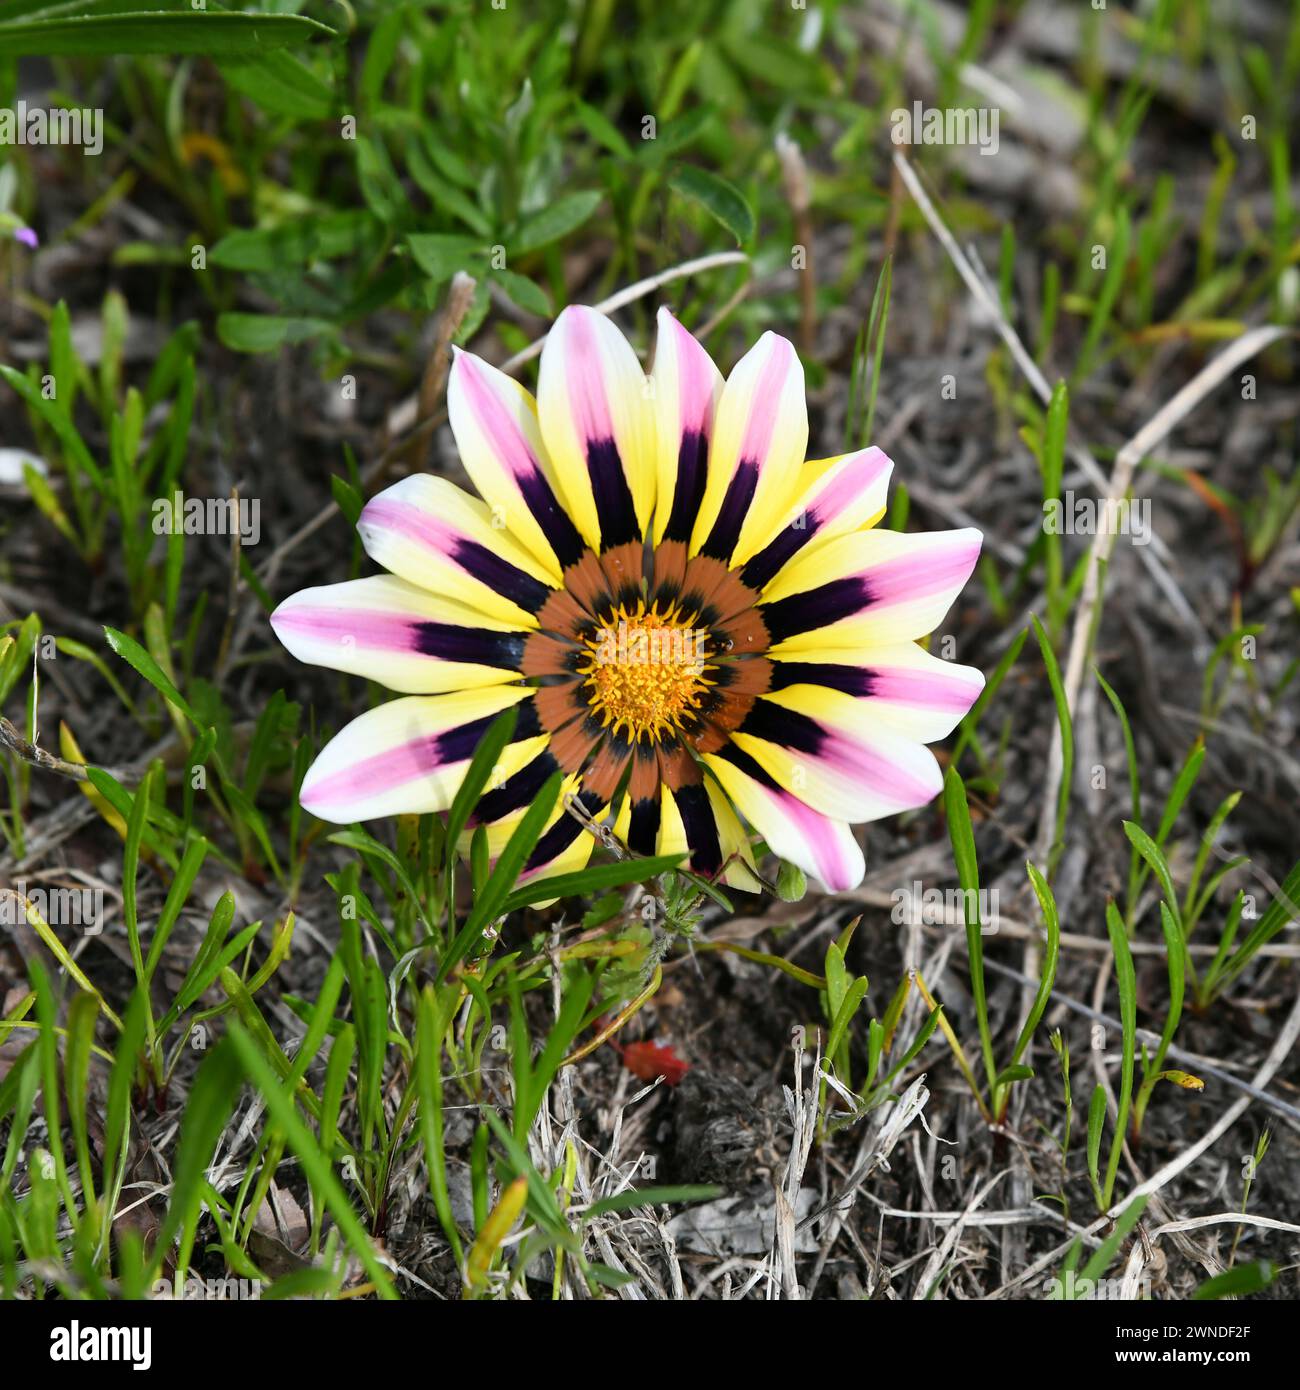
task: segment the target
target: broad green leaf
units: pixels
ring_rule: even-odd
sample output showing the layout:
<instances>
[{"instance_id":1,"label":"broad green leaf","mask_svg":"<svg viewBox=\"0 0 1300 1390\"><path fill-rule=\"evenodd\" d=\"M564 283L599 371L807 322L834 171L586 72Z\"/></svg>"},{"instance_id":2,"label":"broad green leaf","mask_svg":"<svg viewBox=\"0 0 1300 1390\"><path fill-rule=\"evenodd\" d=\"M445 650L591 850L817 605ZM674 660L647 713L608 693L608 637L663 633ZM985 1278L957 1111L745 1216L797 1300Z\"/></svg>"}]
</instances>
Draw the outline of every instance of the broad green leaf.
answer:
<instances>
[{"instance_id":1,"label":"broad green leaf","mask_svg":"<svg viewBox=\"0 0 1300 1390\"><path fill-rule=\"evenodd\" d=\"M522 309L543 318L550 318L553 312L549 295L536 283L527 277L505 270L494 270L492 276L512 302Z\"/></svg>"},{"instance_id":2,"label":"broad green leaf","mask_svg":"<svg viewBox=\"0 0 1300 1390\"><path fill-rule=\"evenodd\" d=\"M267 112L309 121L321 121L331 116L335 105L335 95L331 84L300 58L284 49L259 54L251 59L230 59L217 63L222 75L230 86Z\"/></svg>"},{"instance_id":3,"label":"broad green leaf","mask_svg":"<svg viewBox=\"0 0 1300 1390\"><path fill-rule=\"evenodd\" d=\"M219 314L217 321L217 334L222 344L233 350L255 354L269 352L286 345L300 343L333 331L333 324L318 318L271 315L236 312Z\"/></svg>"},{"instance_id":4,"label":"broad green leaf","mask_svg":"<svg viewBox=\"0 0 1300 1390\"><path fill-rule=\"evenodd\" d=\"M695 165L680 165L670 174L669 183L672 189L699 204L742 245L752 238L755 228L754 216L745 198L736 187L720 176Z\"/></svg>"},{"instance_id":5,"label":"broad green leaf","mask_svg":"<svg viewBox=\"0 0 1300 1390\"><path fill-rule=\"evenodd\" d=\"M406 237L406 243L417 266L430 279L439 283L449 280L459 271L463 270L478 274L487 254L487 249L482 242L470 237L446 234L412 233Z\"/></svg>"},{"instance_id":6,"label":"broad green leaf","mask_svg":"<svg viewBox=\"0 0 1300 1390\"><path fill-rule=\"evenodd\" d=\"M575 230L590 218L602 200L603 193L589 190L567 194L556 199L543 209L525 218L507 244L512 255L521 256L554 242Z\"/></svg>"}]
</instances>

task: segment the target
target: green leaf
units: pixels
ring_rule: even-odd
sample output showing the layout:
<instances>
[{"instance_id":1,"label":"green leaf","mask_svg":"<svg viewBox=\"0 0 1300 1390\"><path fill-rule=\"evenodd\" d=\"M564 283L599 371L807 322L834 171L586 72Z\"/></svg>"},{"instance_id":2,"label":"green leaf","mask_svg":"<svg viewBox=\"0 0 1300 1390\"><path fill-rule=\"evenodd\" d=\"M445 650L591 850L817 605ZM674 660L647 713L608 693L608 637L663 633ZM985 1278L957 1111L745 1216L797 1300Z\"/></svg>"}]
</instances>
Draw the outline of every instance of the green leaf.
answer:
<instances>
[{"instance_id":1,"label":"green leaf","mask_svg":"<svg viewBox=\"0 0 1300 1390\"><path fill-rule=\"evenodd\" d=\"M216 57L249 55L305 42L314 37L336 38L336 30L302 16L178 10L174 11L68 16L0 24L0 48L7 57L65 55L159 54Z\"/></svg>"},{"instance_id":2,"label":"green leaf","mask_svg":"<svg viewBox=\"0 0 1300 1390\"><path fill-rule=\"evenodd\" d=\"M1110 1206L1127 1127L1132 1096L1136 1041L1136 978L1133 959L1125 927L1112 900L1107 904L1106 921L1114 957L1122 1030L1122 1054L1115 1133L1112 1138L1110 1154L1102 1190L1105 1207Z\"/></svg>"},{"instance_id":3,"label":"green leaf","mask_svg":"<svg viewBox=\"0 0 1300 1390\"><path fill-rule=\"evenodd\" d=\"M204 992L211 978L215 978L216 969L212 970L211 977L205 979L205 972L210 962L215 959L227 937L233 922L236 904L233 893L226 891L213 907L203 941L193 955L175 1000L162 1025L164 1031L171 1020Z\"/></svg>"},{"instance_id":4,"label":"green leaf","mask_svg":"<svg viewBox=\"0 0 1300 1390\"><path fill-rule=\"evenodd\" d=\"M123 850L122 867L123 914L129 949L139 986L146 985L147 978L142 947L140 942L137 903L137 879L140 847L143 836L151 798L152 771L141 783L133 799Z\"/></svg>"},{"instance_id":5,"label":"green leaf","mask_svg":"<svg viewBox=\"0 0 1300 1390\"><path fill-rule=\"evenodd\" d=\"M1207 752L1203 739L1198 735L1171 788L1156 836L1156 843L1163 845L1172 829L1179 813L1198 777Z\"/></svg>"},{"instance_id":6,"label":"green leaf","mask_svg":"<svg viewBox=\"0 0 1300 1390\"><path fill-rule=\"evenodd\" d=\"M105 1115L103 1148L104 1202L104 1219L105 1236L110 1231L117 1205L117 1197L126 1175L130 1136L131 1094L136 1078L138 1055L144 1041L148 1001L144 991L138 989L132 996L124 1015L122 1032L116 1043L114 1061L108 1085L108 1097Z\"/></svg>"},{"instance_id":7,"label":"green leaf","mask_svg":"<svg viewBox=\"0 0 1300 1390\"><path fill-rule=\"evenodd\" d=\"M851 978L844 961L844 950L837 942L832 942L827 949L825 957L826 999L829 1014L832 1018L838 1013L849 986Z\"/></svg>"},{"instance_id":8,"label":"green leaf","mask_svg":"<svg viewBox=\"0 0 1300 1390\"><path fill-rule=\"evenodd\" d=\"M340 511L351 526L355 527L364 506L364 500L360 492L353 484L337 475L331 475L330 482L333 498Z\"/></svg>"},{"instance_id":9,"label":"green leaf","mask_svg":"<svg viewBox=\"0 0 1300 1390\"><path fill-rule=\"evenodd\" d=\"M1223 972L1224 981L1231 981L1243 970L1255 953L1292 922L1300 918L1300 861L1296 862L1277 894L1240 947L1230 959Z\"/></svg>"},{"instance_id":10,"label":"green leaf","mask_svg":"<svg viewBox=\"0 0 1300 1390\"><path fill-rule=\"evenodd\" d=\"M499 915L525 864L540 838L555 807L564 778L558 769L545 783L525 812L500 855L488 883L476 893L473 910L440 965L438 976L440 982L468 954L480 939L485 928Z\"/></svg>"},{"instance_id":11,"label":"green leaf","mask_svg":"<svg viewBox=\"0 0 1300 1390\"><path fill-rule=\"evenodd\" d=\"M959 773L950 766L944 780L943 800L959 883L963 891L962 912L967 942L969 970L986 1076L991 1089L997 1072L993 1053L991 1029L989 1023L983 961L983 942L979 909L979 878L977 857L965 788Z\"/></svg>"},{"instance_id":12,"label":"green leaf","mask_svg":"<svg viewBox=\"0 0 1300 1390\"><path fill-rule=\"evenodd\" d=\"M1127 268L1131 228L1127 209L1121 204L1118 208L1107 254L1108 258L1102 285L1093 303L1093 310L1086 335L1075 368L1074 379L1078 380L1087 376L1092 366L1094 355L1112 315Z\"/></svg>"},{"instance_id":13,"label":"green leaf","mask_svg":"<svg viewBox=\"0 0 1300 1390\"><path fill-rule=\"evenodd\" d=\"M1005 652L987 681L979 697L961 722L959 734L951 756L951 763L956 766L967 744L974 740L985 711L992 702L1006 677L1018 658L1028 635L1028 628L1020 631Z\"/></svg>"},{"instance_id":14,"label":"green leaf","mask_svg":"<svg viewBox=\"0 0 1300 1390\"><path fill-rule=\"evenodd\" d=\"M1131 843L1155 874L1161 886L1165 899L1181 931L1181 914L1168 863L1161 849L1139 825L1127 820L1122 822L1124 831Z\"/></svg>"},{"instance_id":15,"label":"green leaf","mask_svg":"<svg viewBox=\"0 0 1300 1390\"><path fill-rule=\"evenodd\" d=\"M406 144L406 171L434 205L472 229L486 244L492 240L492 223L461 187L457 187L445 170L434 167L435 158L441 160L444 166L451 157L448 151L434 148L431 154L413 134ZM472 179L467 187L473 188Z\"/></svg>"},{"instance_id":16,"label":"green leaf","mask_svg":"<svg viewBox=\"0 0 1300 1390\"><path fill-rule=\"evenodd\" d=\"M111 627L104 627L106 639L112 650L130 665L154 687L163 698L182 712L196 728L201 727L200 722L187 702L151 655L134 639Z\"/></svg>"},{"instance_id":17,"label":"green leaf","mask_svg":"<svg viewBox=\"0 0 1300 1390\"><path fill-rule=\"evenodd\" d=\"M324 333L333 331L333 325L326 320L308 317L269 315L238 312L227 312L219 315L217 321L217 334L223 345L235 351L258 354L272 351L283 346L307 341Z\"/></svg>"},{"instance_id":18,"label":"green leaf","mask_svg":"<svg viewBox=\"0 0 1300 1390\"><path fill-rule=\"evenodd\" d=\"M410 15L405 5L398 4L383 14L370 33L359 81L359 89L367 106L374 106L379 103L388 75L392 71L404 33L410 22Z\"/></svg>"},{"instance_id":19,"label":"green leaf","mask_svg":"<svg viewBox=\"0 0 1300 1390\"><path fill-rule=\"evenodd\" d=\"M222 237L208 253L208 265L225 269L264 273L282 272L287 266L302 266L315 259L332 259L358 251L376 224L368 210L353 209L320 217L308 216L271 228L236 228Z\"/></svg>"},{"instance_id":20,"label":"green leaf","mask_svg":"<svg viewBox=\"0 0 1300 1390\"><path fill-rule=\"evenodd\" d=\"M88 1085L91 1050L94 1044L94 1029L100 1010L100 1001L95 995L80 991L75 994L67 1008L66 1037L64 1053L64 1076L69 1122L87 1207L93 1210L95 1199L87 1120L89 1105Z\"/></svg>"},{"instance_id":21,"label":"green leaf","mask_svg":"<svg viewBox=\"0 0 1300 1390\"><path fill-rule=\"evenodd\" d=\"M1100 1178L1100 1148L1107 1107L1106 1090L1098 1083L1092 1091L1089 1106L1087 1132L1087 1168L1097 1207L1101 1211L1105 1210L1106 1204Z\"/></svg>"},{"instance_id":22,"label":"green leaf","mask_svg":"<svg viewBox=\"0 0 1300 1390\"><path fill-rule=\"evenodd\" d=\"M563 973L561 1006L540 1053L527 1069L527 1085L517 1070L516 1077L516 1110L514 1118L514 1133L517 1140L523 1143L544 1101L546 1093L564 1058L572 1048L585 1019L595 983L595 975L580 966L574 966ZM522 1002L515 990L511 998L511 1011L518 1010L517 1021L522 1021Z\"/></svg>"},{"instance_id":23,"label":"green leaf","mask_svg":"<svg viewBox=\"0 0 1300 1390\"><path fill-rule=\"evenodd\" d=\"M478 274L481 264L486 259L486 249L481 242L469 237L446 234L413 233L406 237L406 243L417 266L428 277L438 283L451 279L454 274L462 270Z\"/></svg>"},{"instance_id":24,"label":"green leaf","mask_svg":"<svg viewBox=\"0 0 1300 1390\"><path fill-rule=\"evenodd\" d=\"M79 383L78 374L78 359L72 342L70 313L66 301L60 299L51 317L48 334L50 370L55 379L56 405L66 418L71 416Z\"/></svg>"},{"instance_id":25,"label":"green leaf","mask_svg":"<svg viewBox=\"0 0 1300 1390\"><path fill-rule=\"evenodd\" d=\"M1036 615L1031 614L1031 620L1047 673L1056 709L1061 739L1062 761L1061 778L1058 795L1054 841L1049 858L1048 873L1049 879L1063 845L1065 822L1073 777L1074 751L1073 726L1068 702L1066 698L1056 657L1048 637Z\"/></svg>"},{"instance_id":26,"label":"green leaf","mask_svg":"<svg viewBox=\"0 0 1300 1390\"><path fill-rule=\"evenodd\" d=\"M234 970L226 966L220 973L219 980L221 987L233 1005L240 1022L258 1046L262 1054L270 1063L281 1081L286 1081L294 1076L294 1066L279 1044L270 1026L247 987ZM314 1096L308 1088L308 1095L314 1100Z\"/></svg>"},{"instance_id":27,"label":"green leaf","mask_svg":"<svg viewBox=\"0 0 1300 1390\"><path fill-rule=\"evenodd\" d=\"M836 1057L850 1025L865 997L868 986L867 976L854 977L848 986L836 1011L829 1033L826 1048L826 1057L832 1059Z\"/></svg>"},{"instance_id":28,"label":"green leaf","mask_svg":"<svg viewBox=\"0 0 1300 1390\"><path fill-rule=\"evenodd\" d=\"M575 101L575 113L579 121L590 136L612 154L624 159L632 159L632 151L623 135L611 121L600 111L578 97Z\"/></svg>"},{"instance_id":29,"label":"green leaf","mask_svg":"<svg viewBox=\"0 0 1300 1390\"><path fill-rule=\"evenodd\" d=\"M522 221L513 237L507 243L512 254L519 256L548 245L575 230L592 216L603 197L602 192L589 190L564 195Z\"/></svg>"},{"instance_id":30,"label":"green leaf","mask_svg":"<svg viewBox=\"0 0 1300 1390\"><path fill-rule=\"evenodd\" d=\"M1047 933L1047 950L1041 967L1038 990L1012 1053L1008 1070L1017 1063L1029 1044L1046 1007L1054 982L1059 957L1060 939L1059 917L1053 893L1038 869L1031 862L1027 862L1026 868L1043 916Z\"/></svg>"},{"instance_id":31,"label":"green leaf","mask_svg":"<svg viewBox=\"0 0 1300 1390\"><path fill-rule=\"evenodd\" d=\"M1134 740L1130 722L1125 709L1117 694L1094 666L1094 674L1106 695L1120 722L1125 748L1130 787L1130 800L1134 822L1140 819L1140 791L1139 768Z\"/></svg>"},{"instance_id":32,"label":"green leaf","mask_svg":"<svg viewBox=\"0 0 1300 1390\"><path fill-rule=\"evenodd\" d=\"M80 470L102 490L105 486L104 475L87 448L78 431L59 403L45 399L37 384L9 366L0 364L0 375L24 400L29 406L54 432Z\"/></svg>"},{"instance_id":33,"label":"green leaf","mask_svg":"<svg viewBox=\"0 0 1300 1390\"><path fill-rule=\"evenodd\" d=\"M513 739L518 719L518 707L512 706L499 714L481 738L448 813L446 831L448 863L454 862L458 841L503 752Z\"/></svg>"},{"instance_id":34,"label":"green leaf","mask_svg":"<svg viewBox=\"0 0 1300 1390\"><path fill-rule=\"evenodd\" d=\"M1045 418L1042 451L1040 463L1044 481L1044 496L1050 498L1059 497L1061 487L1067 438L1069 407L1068 385L1063 381L1058 381L1052 392Z\"/></svg>"},{"instance_id":35,"label":"green leaf","mask_svg":"<svg viewBox=\"0 0 1300 1390\"><path fill-rule=\"evenodd\" d=\"M1186 948L1177 924L1167 904L1161 903L1162 927L1165 939L1170 991L1170 998L1166 1022L1158 1049L1151 1065L1153 1071L1160 1071L1179 1022L1184 1001L1187 960Z\"/></svg>"},{"instance_id":36,"label":"green leaf","mask_svg":"<svg viewBox=\"0 0 1300 1390\"><path fill-rule=\"evenodd\" d=\"M803 870L798 866L783 860L779 867L776 885L777 896L783 901L793 903L803 899L807 891L807 878Z\"/></svg>"},{"instance_id":37,"label":"green leaf","mask_svg":"<svg viewBox=\"0 0 1300 1390\"><path fill-rule=\"evenodd\" d=\"M757 30L753 33L737 32L721 35L721 45L727 55L743 73L785 91L799 94L799 99L804 100L825 90L828 67L813 53L806 51L799 45L780 40L774 35L767 37Z\"/></svg>"},{"instance_id":38,"label":"green leaf","mask_svg":"<svg viewBox=\"0 0 1300 1390\"><path fill-rule=\"evenodd\" d=\"M511 301L519 307L540 317L549 319L553 313L551 302L545 290L528 277L505 270L494 270L491 276L501 287Z\"/></svg>"},{"instance_id":39,"label":"green leaf","mask_svg":"<svg viewBox=\"0 0 1300 1390\"><path fill-rule=\"evenodd\" d=\"M622 861L594 866L546 879L533 880L514 891L507 899L502 909L502 915L537 902L580 895L627 884L644 882L679 865L685 855L671 854Z\"/></svg>"},{"instance_id":40,"label":"green leaf","mask_svg":"<svg viewBox=\"0 0 1300 1390\"><path fill-rule=\"evenodd\" d=\"M870 442L875 416L890 302L892 294L892 256L886 256L874 291L867 321L860 332L853 363L853 374L867 395L858 436L859 447L866 447ZM906 486L900 483L896 493L889 523L890 527L899 531L904 530L909 503ZM858 392L852 383L850 389L851 404L859 406ZM855 421L860 411L854 410Z\"/></svg>"},{"instance_id":41,"label":"green leaf","mask_svg":"<svg viewBox=\"0 0 1300 1390\"><path fill-rule=\"evenodd\" d=\"M680 165L670 174L669 185L673 190L698 203L741 244L748 242L755 232L754 216L745 198L735 186L714 173L692 165Z\"/></svg>"},{"instance_id":42,"label":"green leaf","mask_svg":"<svg viewBox=\"0 0 1300 1390\"><path fill-rule=\"evenodd\" d=\"M218 67L229 85L267 112L302 120L324 120L332 114L336 102L332 85L307 64L290 52L282 49L261 54L251 59L235 59L219 62Z\"/></svg>"},{"instance_id":43,"label":"green leaf","mask_svg":"<svg viewBox=\"0 0 1300 1390\"><path fill-rule=\"evenodd\" d=\"M404 893L419 913L426 926L432 931L432 925L426 914L423 902L412 881L406 867L394 852L363 830L350 829L337 832L329 837L329 842L341 845L378 858L392 870Z\"/></svg>"},{"instance_id":44,"label":"green leaf","mask_svg":"<svg viewBox=\"0 0 1300 1390\"><path fill-rule=\"evenodd\" d=\"M443 1036L449 1021L433 986L427 986L419 998L415 1060L415 1074L418 1097L418 1120L425 1151L432 1200L441 1225L455 1255L457 1266L461 1264L462 1250L459 1232L455 1222L447 1176L444 1130L444 1105L442 1071ZM451 1012L455 1010L461 996L459 986L453 985L450 992Z\"/></svg>"},{"instance_id":45,"label":"green leaf","mask_svg":"<svg viewBox=\"0 0 1300 1390\"><path fill-rule=\"evenodd\" d=\"M1191 1301L1203 1301L1247 1295L1260 1292L1271 1284L1276 1276L1275 1267L1268 1260L1258 1260L1242 1265L1237 1265L1200 1283L1191 1295Z\"/></svg>"},{"instance_id":46,"label":"green leaf","mask_svg":"<svg viewBox=\"0 0 1300 1390\"><path fill-rule=\"evenodd\" d=\"M1114 1228L1093 1254L1077 1277L1076 1284L1086 1280L1094 1283L1104 1276L1129 1233L1136 1224L1147 1204L1149 1196L1145 1194L1128 1205L1116 1220Z\"/></svg>"},{"instance_id":47,"label":"green leaf","mask_svg":"<svg viewBox=\"0 0 1300 1390\"><path fill-rule=\"evenodd\" d=\"M683 1185L631 1189L594 1202L583 1214L583 1220L589 1220L602 1215L643 1206L708 1201L723 1195L724 1189L716 1186L700 1185Z\"/></svg>"},{"instance_id":48,"label":"green leaf","mask_svg":"<svg viewBox=\"0 0 1300 1390\"><path fill-rule=\"evenodd\" d=\"M651 139L643 138L636 152L637 157L647 164L660 165L670 156L692 144L715 116L715 108L708 104L690 110L658 127L655 137Z\"/></svg>"}]
</instances>

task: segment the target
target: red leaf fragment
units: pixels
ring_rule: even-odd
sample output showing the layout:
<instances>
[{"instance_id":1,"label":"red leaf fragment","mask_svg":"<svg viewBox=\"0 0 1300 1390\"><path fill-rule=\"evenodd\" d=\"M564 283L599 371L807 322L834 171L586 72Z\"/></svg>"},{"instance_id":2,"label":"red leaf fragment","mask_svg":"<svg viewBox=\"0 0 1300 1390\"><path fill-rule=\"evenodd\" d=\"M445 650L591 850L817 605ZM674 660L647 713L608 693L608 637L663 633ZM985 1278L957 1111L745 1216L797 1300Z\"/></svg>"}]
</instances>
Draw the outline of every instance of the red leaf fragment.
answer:
<instances>
[{"instance_id":1,"label":"red leaf fragment","mask_svg":"<svg viewBox=\"0 0 1300 1390\"><path fill-rule=\"evenodd\" d=\"M690 1069L690 1064L678 1057L670 1047L662 1046L651 1041L628 1042L622 1049L623 1063L640 1080L651 1081L661 1076L669 1086L676 1086Z\"/></svg>"}]
</instances>

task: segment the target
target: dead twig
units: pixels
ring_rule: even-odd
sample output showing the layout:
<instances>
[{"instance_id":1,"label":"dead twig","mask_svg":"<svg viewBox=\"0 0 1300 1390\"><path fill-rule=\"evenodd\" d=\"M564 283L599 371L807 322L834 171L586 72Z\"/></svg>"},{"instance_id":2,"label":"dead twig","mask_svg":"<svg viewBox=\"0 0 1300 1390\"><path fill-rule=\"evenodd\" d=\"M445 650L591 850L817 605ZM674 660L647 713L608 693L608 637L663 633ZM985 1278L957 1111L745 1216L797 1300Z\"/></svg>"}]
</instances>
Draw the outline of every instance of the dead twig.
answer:
<instances>
[{"instance_id":1,"label":"dead twig","mask_svg":"<svg viewBox=\"0 0 1300 1390\"><path fill-rule=\"evenodd\" d=\"M84 765L73 763L56 756L26 739L17 729L8 718L0 717L0 745L27 763L80 782L87 781L87 770Z\"/></svg>"}]
</instances>

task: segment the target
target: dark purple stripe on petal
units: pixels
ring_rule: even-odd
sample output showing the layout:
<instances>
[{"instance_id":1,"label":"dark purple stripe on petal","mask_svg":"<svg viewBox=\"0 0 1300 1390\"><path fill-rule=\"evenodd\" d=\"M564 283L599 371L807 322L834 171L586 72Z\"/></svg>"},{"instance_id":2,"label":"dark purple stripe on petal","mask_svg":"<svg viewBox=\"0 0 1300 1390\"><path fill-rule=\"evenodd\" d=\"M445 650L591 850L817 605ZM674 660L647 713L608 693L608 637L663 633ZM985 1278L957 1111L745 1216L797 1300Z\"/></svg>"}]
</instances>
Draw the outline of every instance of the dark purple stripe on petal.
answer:
<instances>
[{"instance_id":1,"label":"dark purple stripe on petal","mask_svg":"<svg viewBox=\"0 0 1300 1390\"><path fill-rule=\"evenodd\" d=\"M504 817L528 805L534 800L549 777L558 770L558 763L549 751L545 750L501 785L484 793L475 808L472 824L487 823Z\"/></svg>"},{"instance_id":2,"label":"dark purple stripe on petal","mask_svg":"<svg viewBox=\"0 0 1300 1390\"><path fill-rule=\"evenodd\" d=\"M479 580L497 593L512 601L527 612L536 612L545 602L552 591L546 584L521 570L477 541L457 537L451 547L452 558L466 573Z\"/></svg>"},{"instance_id":3,"label":"dark purple stripe on petal","mask_svg":"<svg viewBox=\"0 0 1300 1390\"><path fill-rule=\"evenodd\" d=\"M855 696L871 696L874 692L875 674L868 668L836 663L794 662L778 660L772 662L772 690L778 690L801 684L821 685Z\"/></svg>"},{"instance_id":4,"label":"dark purple stripe on petal","mask_svg":"<svg viewBox=\"0 0 1300 1390\"><path fill-rule=\"evenodd\" d=\"M778 792L783 798L792 799L792 795L784 788L750 755L734 744L728 744L714 755L728 762L762 786L770 790Z\"/></svg>"},{"instance_id":5,"label":"dark purple stripe on petal","mask_svg":"<svg viewBox=\"0 0 1300 1390\"><path fill-rule=\"evenodd\" d=\"M817 532L821 524L815 512L807 512L797 518L801 525L792 524L780 532L769 544L742 567L740 573L743 582L756 591L760 590L772 580L779 571Z\"/></svg>"},{"instance_id":6,"label":"dark purple stripe on petal","mask_svg":"<svg viewBox=\"0 0 1300 1390\"><path fill-rule=\"evenodd\" d=\"M574 816L563 812L553 825L542 835L524 867L524 872L535 870L555 858L577 839L578 835L586 833L580 822ZM592 817L601 809L600 799L589 791L581 791L576 799Z\"/></svg>"},{"instance_id":7,"label":"dark purple stripe on petal","mask_svg":"<svg viewBox=\"0 0 1300 1390\"><path fill-rule=\"evenodd\" d=\"M432 621L417 621L411 624L411 648L421 654L452 662L475 664L517 670L522 660L525 635L521 633L497 632Z\"/></svg>"},{"instance_id":8,"label":"dark purple stripe on petal","mask_svg":"<svg viewBox=\"0 0 1300 1390\"><path fill-rule=\"evenodd\" d=\"M683 786L674 792L691 853L690 863L693 870L706 875L715 875L722 868L722 855L716 820L706 789L702 782Z\"/></svg>"},{"instance_id":9,"label":"dark purple stripe on petal","mask_svg":"<svg viewBox=\"0 0 1300 1390\"><path fill-rule=\"evenodd\" d=\"M434 739L438 764L451 764L470 759L483 735L498 716L493 714L467 723L445 732ZM513 741L518 742L538 735L541 731L535 705L531 697L515 706L518 714Z\"/></svg>"},{"instance_id":10,"label":"dark purple stripe on petal","mask_svg":"<svg viewBox=\"0 0 1300 1390\"><path fill-rule=\"evenodd\" d=\"M588 441L586 458L601 534L602 552L620 544L642 539L634 503L617 446L612 438Z\"/></svg>"},{"instance_id":11,"label":"dark purple stripe on petal","mask_svg":"<svg viewBox=\"0 0 1300 1390\"><path fill-rule=\"evenodd\" d=\"M525 502L554 551L562 569L577 561L586 546L568 514L561 505L545 476L538 471L516 475L516 479Z\"/></svg>"},{"instance_id":12,"label":"dark purple stripe on petal","mask_svg":"<svg viewBox=\"0 0 1300 1390\"><path fill-rule=\"evenodd\" d=\"M699 553L718 559L725 563L729 561L736 544L758 482L758 462L753 459L741 459L731 479L718 516L707 540Z\"/></svg>"},{"instance_id":13,"label":"dark purple stripe on petal","mask_svg":"<svg viewBox=\"0 0 1300 1390\"><path fill-rule=\"evenodd\" d=\"M678 468L672 508L663 539L689 542L692 530L703 496L707 479L708 437L701 431L685 431L679 445Z\"/></svg>"},{"instance_id":14,"label":"dark purple stripe on petal","mask_svg":"<svg viewBox=\"0 0 1300 1390\"><path fill-rule=\"evenodd\" d=\"M660 820L661 805L658 796L634 801L631 808L627 842L630 850L638 855L649 856L654 855Z\"/></svg>"},{"instance_id":15,"label":"dark purple stripe on petal","mask_svg":"<svg viewBox=\"0 0 1300 1390\"><path fill-rule=\"evenodd\" d=\"M816 630L858 613L873 601L871 586L867 579L860 576L848 576L760 607L760 611L769 632L773 645L795 634Z\"/></svg>"},{"instance_id":16,"label":"dark purple stripe on petal","mask_svg":"<svg viewBox=\"0 0 1300 1390\"><path fill-rule=\"evenodd\" d=\"M824 728L810 717L763 700L758 700L753 704L738 731L808 755L816 755L827 741L829 736Z\"/></svg>"}]
</instances>

